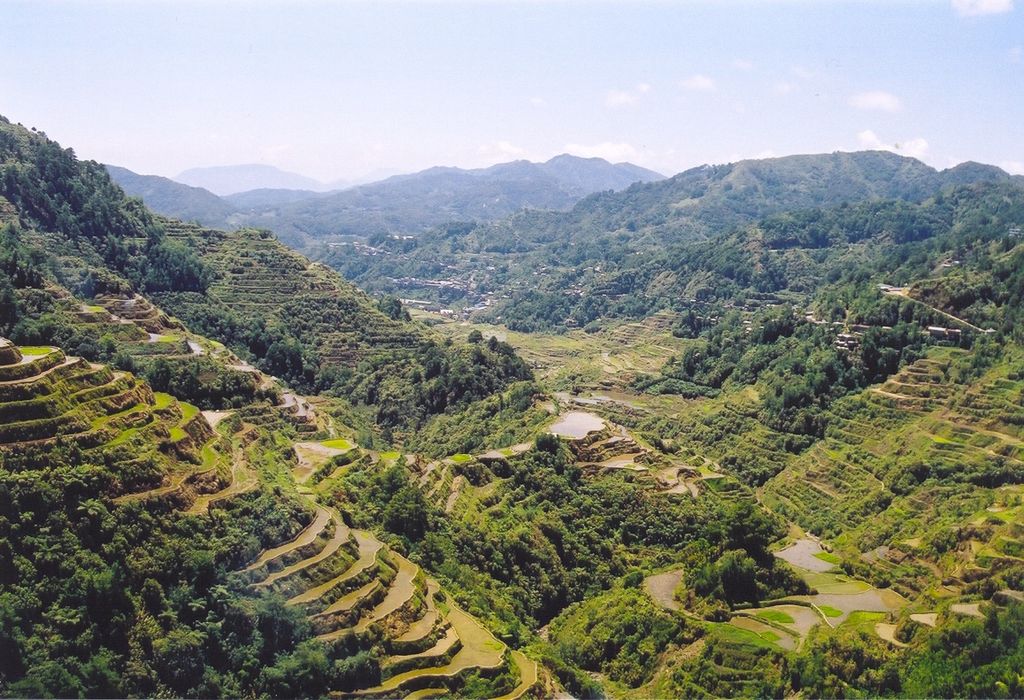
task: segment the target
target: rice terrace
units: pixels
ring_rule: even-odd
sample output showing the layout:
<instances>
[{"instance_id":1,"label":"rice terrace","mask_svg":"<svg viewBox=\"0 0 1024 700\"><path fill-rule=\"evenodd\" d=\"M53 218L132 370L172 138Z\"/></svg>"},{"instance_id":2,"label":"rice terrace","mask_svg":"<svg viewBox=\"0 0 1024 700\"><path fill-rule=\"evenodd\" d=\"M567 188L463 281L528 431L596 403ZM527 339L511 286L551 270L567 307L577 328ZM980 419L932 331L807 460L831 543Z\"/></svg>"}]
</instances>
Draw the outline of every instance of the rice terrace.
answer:
<instances>
[{"instance_id":1,"label":"rice terrace","mask_svg":"<svg viewBox=\"0 0 1024 700\"><path fill-rule=\"evenodd\" d=\"M127 3L5 2L0 40L10 56L0 128L0 698L422 698L1024 698L1024 145L1019 2L952 0L925 3L663 2L282 2Z\"/></svg>"}]
</instances>

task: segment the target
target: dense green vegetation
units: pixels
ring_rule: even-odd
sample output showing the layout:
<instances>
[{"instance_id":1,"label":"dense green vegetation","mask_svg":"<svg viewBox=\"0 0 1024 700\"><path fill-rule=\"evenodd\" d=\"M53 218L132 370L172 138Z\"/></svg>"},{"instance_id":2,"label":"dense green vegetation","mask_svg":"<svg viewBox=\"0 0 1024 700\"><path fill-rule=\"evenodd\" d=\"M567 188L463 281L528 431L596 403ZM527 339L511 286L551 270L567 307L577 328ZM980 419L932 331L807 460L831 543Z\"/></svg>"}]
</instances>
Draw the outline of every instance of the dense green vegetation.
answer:
<instances>
[{"instance_id":1,"label":"dense green vegetation","mask_svg":"<svg viewBox=\"0 0 1024 700\"><path fill-rule=\"evenodd\" d=\"M583 327L610 317L640 317L662 308L686 309L687 299L732 300L735 295L784 290L807 291L826 275L818 269L822 255L794 250L794 246L810 250L872 238L899 245L935 235L935 228L950 224L944 217L958 197L930 205L927 200L940 190L979 183L1010 183L1012 178L998 169L969 163L940 173L914 160L880 152L791 157L692 169L665 181L635 186L624 192L595 194L581 201L571 212L524 212L490 224L445 224L414 241L382 240L375 243L389 254L371 254L345 247L323 252L323 259L363 287L458 305L491 296L496 303L484 315L519 331ZM769 226L767 246L752 242L745 231L724 245L706 246L702 241L742 230L772 215L781 219ZM403 279L460 280L473 274L474 290L452 286L430 287ZM989 222L995 230L1010 212L1000 203ZM836 216L826 212L844 205L855 213ZM850 255L838 268L839 273L859 259Z\"/></svg>"},{"instance_id":2,"label":"dense green vegetation","mask_svg":"<svg viewBox=\"0 0 1024 700\"><path fill-rule=\"evenodd\" d=\"M649 680L658 660L658 655L670 644L688 643L701 634L700 628L687 623L684 619L657 607L646 594L635 588L625 588L598 595L568 608L552 627L551 634L553 644L562 658L583 669L604 673L608 678L631 687L637 687Z\"/></svg>"},{"instance_id":3,"label":"dense green vegetation","mask_svg":"<svg viewBox=\"0 0 1024 700\"><path fill-rule=\"evenodd\" d=\"M273 601L247 599L226 582L226 572L238 567L268 543L295 531L304 515L295 500L263 490L227 503L214 519L203 521L178 514L171 499L154 504L115 504L110 498L126 460L117 449L87 452L71 443L48 448L44 461L27 451L0 469L0 673L0 693L12 696L113 696L169 694L186 696L239 695L247 689L267 688L279 655L291 653L309 632L296 617Z\"/></svg>"},{"instance_id":4,"label":"dense green vegetation","mask_svg":"<svg viewBox=\"0 0 1024 700\"><path fill-rule=\"evenodd\" d=\"M664 499L628 478L613 476L595 480L583 477L567 449L550 439L539 439L534 449L508 460L507 470L467 464L459 473L484 494L479 515L458 517L423 497L401 462L384 470L368 464L353 464L342 477L343 503L363 524L379 523L400 540L402 547L445 582L474 613L491 618L511 641L524 636L526 628L549 621L571 604L589 600L610 588L636 564L660 565L683 558L708 585L698 590L709 617L720 615L721 586L736 594L735 601L752 601L806 590L768 552L766 546L780 536L782 524L743 501L735 504L714 499ZM636 687L649 675L654 656L668 641L681 639L686 627L660 613L646 623L661 629L659 640L641 643L642 634L627 644L621 655L615 646L600 652L568 651L562 660L594 671L611 662L622 682ZM721 562L740 557L749 563L750 589L740 592ZM600 604L587 602L578 614L592 616ZM606 624L630 626L628 621L608 620Z\"/></svg>"},{"instance_id":5,"label":"dense green vegetation","mask_svg":"<svg viewBox=\"0 0 1024 700\"><path fill-rule=\"evenodd\" d=\"M940 630L928 634L922 645L899 655L869 635L851 632L817 640L808 653L799 659L794 670L798 685L809 695L818 697L867 696L954 697L1017 697L1024 689L1024 680L1020 673L1023 650L1021 633L1024 628L1024 605L1017 604L1003 610L994 610L983 619L952 620Z\"/></svg>"},{"instance_id":6,"label":"dense green vegetation","mask_svg":"<svg viewBox=\"0 0 1024 700\"><path fill-rule=\"evenodd\" d=\"M449 286L434 299L510 293L486 313L515 329L584 327L569 337L545 336L522 353L475 327L435 328L414 321L396 297L373 298L259 230L216 231L155 217L112 185L103 169L20 127L1 122L0 135L0 333L25 347L0 346L0 694L7 696L316 696L366 689L395 695L431 683L462 697L569 691L578 696L1019 696L1022 689L1024 362L1021 348L1024 193L1006 174L973 164L941 173L888 154L837 154L697 169L662 183L587 198L569 213L525 212L492 224L449 224L416 240L376 239L394 255L350 256L348 271L374 278L478 273L473 289ZM576 409L599 426L573 439L545 432ZM601 366L551 373L551 361L569 363L591 337ZM535 686L531 658L545 664ZM615 323L659 311L642 323Z\"/></svg>"}]
</instances>

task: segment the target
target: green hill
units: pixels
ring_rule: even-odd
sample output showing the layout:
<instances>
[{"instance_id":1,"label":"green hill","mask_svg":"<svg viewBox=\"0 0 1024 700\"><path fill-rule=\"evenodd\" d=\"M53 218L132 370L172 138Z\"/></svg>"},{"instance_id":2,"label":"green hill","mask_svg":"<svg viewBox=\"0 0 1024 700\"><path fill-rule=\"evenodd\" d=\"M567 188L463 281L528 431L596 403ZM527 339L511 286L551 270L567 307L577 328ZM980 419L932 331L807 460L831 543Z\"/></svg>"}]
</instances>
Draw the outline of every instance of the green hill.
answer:
<instances>
[{"instance_id":1,"label":"green hill","mask_svg":"<svg viewBox=\"0 0 1024 700\"><path fill-rule=\"evenodd\" d=\"M81 161L41 135L3 121L0 131L0 156L4 160L1 194L21 215L7 235L40 259L31 266L38 278L31 286L41 286L48 269L54 280L87 301L98 297L129 298L137 291L197 332L223 343L262 370L306 392L341 391L355 403L376 406L376 422L390 429L416 427L431 415L462 407L529 375L529 370L506 345L441 346L424 327L409 321L397 304L378 304L333 273L288 250L267 232L243 231L230 234L204 230L155 217L136 201L126 198L98 164ZM33 319L27 319L19 332L35 341L45 335ZM9 319L8 326L13 330L18 319Z\"/></svg>"},{"instance_id":2,"label":"green hill","mask_svg":"<svg viewBox=\"0 0 1024 700\"><path fill-rule=\"evenodd\" d=\"M371 250L349 245L314 250L312 254L365 288L438 303L442 306L484 308L483 319L500 319L515 329L534 330L583 326L600 317L638 317L674 304L682 294L691 299L701 288L701 278L689 275L677 284L677 270L692 254L715 255L714 248L699 243L748 227L765 218L787 212L887 201L918 203L947 188L978 182L1020 183L997 168L969 163L940 173L915 160L880 151L791 157L696 168L662 181L636 185L622 192L596 194L582 200L569 212L523 212L491 224L449 224L412 241L380 239Z\"/></svg>"},{"instance_id":3,"label":"green hill","mask_svg":"<svg viewBox=\"0 0 1024 700\"><path fill-rule=\"evenodd\" d=\"M227 227L230 218L236 211L235 207L220 197L202 188L185 185L163 177L137 174L125 168L109 165L105 165L107 170L113 180L129 195L141 198L147 207L157 213L187 221L194 221L210 226Z\"/></svg>"},{"instance_id":4,"label":"green hill","mask_svg":"<svg viewBox=\"0 0 1024 700\"><path fill-rule=\"evenodd\" d=\"M215 233L155 217L112 185L101 165L81 161L38 134L1 121L0 326L19 342L0 341L0 694L15 696L294 696L337 694L387 695L428 687L462 695L519 697L539 683L536 663L498 639L409 559L368 531L349 528L355 515L329 491L315 492L303 481L301 437L357 449L345 437L372 436L469 403L528 371L505 346L445 344L402 316L400 306L378 303L259 232ZM361 397L302 397L244 360L249 358L299 384L317 379L302 364L309 357L340 372L326 388L359 385L374 414L352 407ZM258 322L251 348L238 329ZM235 343L239 356L210 335Z\"/></svg>"}]
</instances>

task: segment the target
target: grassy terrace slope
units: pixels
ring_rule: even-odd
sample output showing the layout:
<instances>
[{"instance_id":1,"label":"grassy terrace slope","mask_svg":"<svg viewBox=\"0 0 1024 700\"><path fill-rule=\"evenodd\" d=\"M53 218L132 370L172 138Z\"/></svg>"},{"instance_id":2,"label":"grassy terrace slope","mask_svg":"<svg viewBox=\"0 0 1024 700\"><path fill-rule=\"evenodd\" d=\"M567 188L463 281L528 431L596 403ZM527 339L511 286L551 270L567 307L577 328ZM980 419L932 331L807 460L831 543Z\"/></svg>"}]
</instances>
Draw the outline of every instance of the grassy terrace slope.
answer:
<instances>
[{"instance_id":1,"label":"grassy terrace slope","mask_svg":"<svg viewBox=\"0 0 1024 700\"><path fill-rule=\"evenodd\" d=\"M108 463L113 480L108 492L124 502L154 495L173 496L183 504L214 497L199 494L215 492L230 481L227 463L227 442L215 433L196 408L165 394L154 394L148 386L131 375L66 355L57 348L19 348L3 340L0 349L0 453L7 469L30 469L46 462L50 451L74 446L85 454L81 459L98 458Z\"/></svg>"},{"instance_id":2,"label":"grassy terrace slope","mask_svg":"<svg viewBox=\"0 0 1024 700\"><path fill-rule=\"evenodd\" d=\"M1024 565L1018 506L1024 475L1024 405L1024 358L1013 349L997 362L980 362L978 355L946 348L933 351L881 385L837 404L826 439L799 458L767 485L764 502L817 533L835 536L836 549L878 580L891 583L910 596L922 592L946 596L976 591L972 583Z\"/></svg>"},{"instance_id":3,"label":"grassy terrace slope","mask_svg":"<svg viewBox=\"0 0 1024 700\"><path fill-rule=\"evenodd\" d=\"M203 292L168 292L155 295L156 302L198 331L214 338L253 360L261 369L304 391L331 390L342 392L355 403L376 405L376 421L389 427L416 426L430 416L484 398L513 381L530 378L529 368L503 343L473 346L444 344L420 324L412 322L397 304L377 303L324 266L312 263L282 245L267 232L248 230L229 232L202 229L175 222L165 222L168 238L196 252L209 274L209 284Z\"/></svg>"},{"instance_id":4,"label":"grassy terrace slope","mask_svg":"<svg viewBox=\"0 0 1024 700\"><path fill-rule=\"evenodd\" d=\"M323 362L352 367L367 355L411 348L423 340L406 324L384 315L370 299L323 266L311 264L300 255L291 251L265 232L250 230L227 232L199 228L176 222L167 222L168 235L196 250L215 274L203 300L186 295L166 295L162 301L173 311L187 317L195 304L229 308L243 316L254 315L286 322L299 339L309 344Z\"/></svg>"},{"instance_id":5,"label":"grassy terrace slope","mask_svg":"<svg viewBox=\"0 0 1024 700\"><path fill-rule=\"evenodd\" d=\"M313 505L316 515L310 525L291 540L267 549L237 575L255 591L269 591L284 596L288 605L303 611L319 640L327 645L329 656L344 658L359 649L380 655L379 671L347 679L330 689L335 696L383 697L405 696L420 689L433 688L440 692L458 694L469 677L483 676L496 694L519 698L537 683L536 665L517 651L512 654L478 620L457 607L417 565L382 542L370 531L350 528L338 510L318 504L318 499L329 499L335 488L331 483L347 469L329 461L342 455L369 464L394 462L388 457L350 446L345 450L325 446L345 442L337 439L323 443L296 443L298 465L292 473L299 493Z\"/></svg>"}]
</instances>

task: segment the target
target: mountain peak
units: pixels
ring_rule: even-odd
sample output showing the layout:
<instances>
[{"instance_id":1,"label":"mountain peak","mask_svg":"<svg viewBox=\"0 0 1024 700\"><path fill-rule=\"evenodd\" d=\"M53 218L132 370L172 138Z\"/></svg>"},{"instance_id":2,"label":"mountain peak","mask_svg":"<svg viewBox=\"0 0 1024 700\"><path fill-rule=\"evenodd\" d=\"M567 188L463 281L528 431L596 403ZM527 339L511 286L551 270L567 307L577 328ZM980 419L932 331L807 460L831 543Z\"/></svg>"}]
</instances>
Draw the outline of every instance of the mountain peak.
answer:
<instances>
[{"instance_id":1,"label":"mountain peak","mask_svg":"<svg viewBox=\"0 0 1024 700\"><path fill-rule=\"evenodd\" d=\"M322 191L328 189L327 185L307 176L283 170L272 165L254 163L248 164L200 167L187 169L172 179L181 183L196 187L201 187L220 196L225 196L258 189L288 189Z\"/></svg>"}]
</instances>

